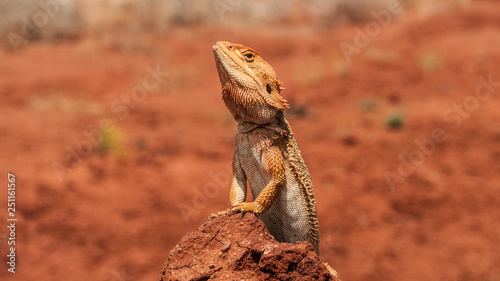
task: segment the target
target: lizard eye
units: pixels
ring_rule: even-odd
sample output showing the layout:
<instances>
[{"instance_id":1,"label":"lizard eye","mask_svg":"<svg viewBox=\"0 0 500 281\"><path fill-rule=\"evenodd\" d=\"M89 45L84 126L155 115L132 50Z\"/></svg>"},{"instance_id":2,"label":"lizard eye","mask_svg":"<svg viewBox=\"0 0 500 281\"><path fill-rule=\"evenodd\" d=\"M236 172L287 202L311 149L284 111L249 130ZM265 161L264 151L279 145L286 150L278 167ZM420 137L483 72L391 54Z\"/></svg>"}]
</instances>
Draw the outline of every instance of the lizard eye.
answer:
<instances>
[{"instance_id":1,"label":"lizard eye","mask_svg":"<svg viewBox=\"0 0 500 281\"><path fill-rule=\"evenodd\" d=\"M271 94L272 90L269 84L266 85L266 91L269 93L267 94Z\"/></svg>"},{"instance_id":2,"label":"lizard eye","mask_svg":"<svg viewBox=\"0 0 500 281\"><path fill-rule=\"evenodd\" d=\"M248 62L252 62L255 58L254 54L252 53L246 53L245 55L244 53L245 60Z\"/></svg>"}]
</instances>

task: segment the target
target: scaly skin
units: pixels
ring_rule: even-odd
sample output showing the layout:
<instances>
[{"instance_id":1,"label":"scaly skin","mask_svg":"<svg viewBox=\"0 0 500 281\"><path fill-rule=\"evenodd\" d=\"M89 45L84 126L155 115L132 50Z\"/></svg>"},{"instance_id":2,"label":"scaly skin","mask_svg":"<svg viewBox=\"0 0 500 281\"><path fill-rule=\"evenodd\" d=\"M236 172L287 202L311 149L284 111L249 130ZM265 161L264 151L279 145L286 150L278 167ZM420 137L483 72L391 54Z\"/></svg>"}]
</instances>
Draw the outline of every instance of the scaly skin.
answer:
<instances>
[{"instance_id":1,"label":"scaly skin","mask_svg":"<svg viewBox=\"0 0 500 281\"><path fill-rule=\"evenodd\" d=\"M217 42L213 48L217 67L222 87L223 100L238 124L233 162L233 179L230 191L231 211L253 212L261 218L270 232L278 241L285 242L310 241L319 254L319 235L316 205L310 176L296 143L291 129L283 114L283 110L288 107L286 101L280 96L281 84L271 66L266 62L253 50L242 45L225 42ZM247 180L255 202L245 202L246 196Z\"/></svg>"},{"instance_id":2,"label":"scaly skin","mask_svg":"<svg viewBox=\"0 0 500 281\"><path fill-rule=\"evenodd\" d=\"M290 126L283 113L288 106L286 102L280 95L282 89L281 84L271 66L266 62L253 50L243 45L220 41L213 46L215 59L221 83L223 100L238 124L233 161L233 178L230 190L231 211L242 212L251 212L259 216L276 240L282 242L310 241L319 256L319 233L315 199L310 175L296 143ZM254 202L246 202L247 181L250 186ZM329 271L339 280L337 272L325 263Z\"/></svg>"}]
</instances>

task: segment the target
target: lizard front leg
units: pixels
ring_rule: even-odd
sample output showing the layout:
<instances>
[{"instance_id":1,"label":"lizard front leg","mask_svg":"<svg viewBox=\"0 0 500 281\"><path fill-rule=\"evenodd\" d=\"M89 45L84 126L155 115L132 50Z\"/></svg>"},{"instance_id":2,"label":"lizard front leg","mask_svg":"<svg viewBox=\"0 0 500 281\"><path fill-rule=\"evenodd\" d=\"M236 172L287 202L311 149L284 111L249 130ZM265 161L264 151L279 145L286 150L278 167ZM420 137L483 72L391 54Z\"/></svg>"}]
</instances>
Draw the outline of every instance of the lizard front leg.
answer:
<instances>
[{"instance_id":1,"label":"lizard front leg","mask_svg":"<svg viewBox=\"0 0 500 281\"><path fill-rule=\"evenodd\" d=\"M246 200L247 188L247 178L242 168L238 156L238 152L236 148L233 158L233 177L230 189L230 195L229 197L230 201L230 205L233 206L236 204L244 202Z\"/></svg>"},{"instance_id":2,"label":"lizard front leg","mask_svg":"<svg viewBox=\"0 0 500 281\"><path fill-rule=\"evenodd\" d=\"M251 212L257 215L264 213L270 208L277 198L281 189L286 184L286 177L284 165L284 159L282 154L278 147L274 146L270 146L263 148L260 159L263 170L271 175L271 179L257 197L254 202L241 202L234 204L232 202L232 211Z\"/></svg>"},{"instance_id":3,"label":"lizard front leg","mask_svg":"<svg viewBox=\"0 0 500 281\"><path fill-rule=\"evenodd\" d=\"M247 179L243 170L240 164L238 157L237 148L235 151L233 158L233 175L232 182L230 188L230 194L229 198L231 207L246 200L247 186ZM209 217L216 217L228 213L233 210L231 208L226 210L211 214Z\"/></svg>"}]
</instances>

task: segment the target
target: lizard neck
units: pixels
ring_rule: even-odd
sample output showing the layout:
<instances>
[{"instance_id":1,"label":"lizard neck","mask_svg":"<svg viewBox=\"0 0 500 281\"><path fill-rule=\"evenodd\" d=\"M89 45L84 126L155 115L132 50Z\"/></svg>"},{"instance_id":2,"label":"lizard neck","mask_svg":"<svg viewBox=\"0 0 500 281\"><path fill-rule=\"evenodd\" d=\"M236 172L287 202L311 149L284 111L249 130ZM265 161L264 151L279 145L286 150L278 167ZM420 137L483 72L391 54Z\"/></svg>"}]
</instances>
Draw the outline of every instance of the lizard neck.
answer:
<instances>
[{"instance_id":1,"label":"lizard neck","mask_svg":"<svg viewBox=\"0 0 500 281\"><path fill-rule=\"evenodd\" d=\"M290 127L284 116L283 112L281 110L277 115L272 122L264 124L260 124L246 121L240 121L238 124L238 132L245 133L250 132L258 128L264 128L272 130L276 132L282 136L286 136L290 135L291 131Z\"/></svg>"}]
</instances>

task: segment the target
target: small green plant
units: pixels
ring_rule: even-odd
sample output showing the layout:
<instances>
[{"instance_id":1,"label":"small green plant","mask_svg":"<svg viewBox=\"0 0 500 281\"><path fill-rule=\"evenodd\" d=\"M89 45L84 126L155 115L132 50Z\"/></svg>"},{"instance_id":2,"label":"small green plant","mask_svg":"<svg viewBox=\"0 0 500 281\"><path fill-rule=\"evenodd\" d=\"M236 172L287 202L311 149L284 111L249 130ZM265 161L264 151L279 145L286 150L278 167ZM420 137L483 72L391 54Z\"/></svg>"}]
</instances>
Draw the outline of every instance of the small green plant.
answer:
<instances>
[{"instance_id":1,"label":"small green plant","mask_svg":"<svg viewBox=\"0 0 500 281\"><path fill-rule=\"evenodd\" d=\"M404 126L405 121L404 120L404 113L400 110L395 110L391 112L390 112L387 117L385 123L388 128L393 130L397 130Z\"/></svg>"},{"instance_id":2,"label":"small green plant","mask_svg":"<svg viewBox=\"0 0 500 281\"><path fill-rule=\"evenodd\" d=\"M127 153L126 152L124 141L124 135L115 125L111 125L105 130L101 131L102 135L101 139L99 141L96 146L96 151L101 154L105 154L110 153L114 154L120 158L125 158Z\"/></svg>"}]
</instances>

